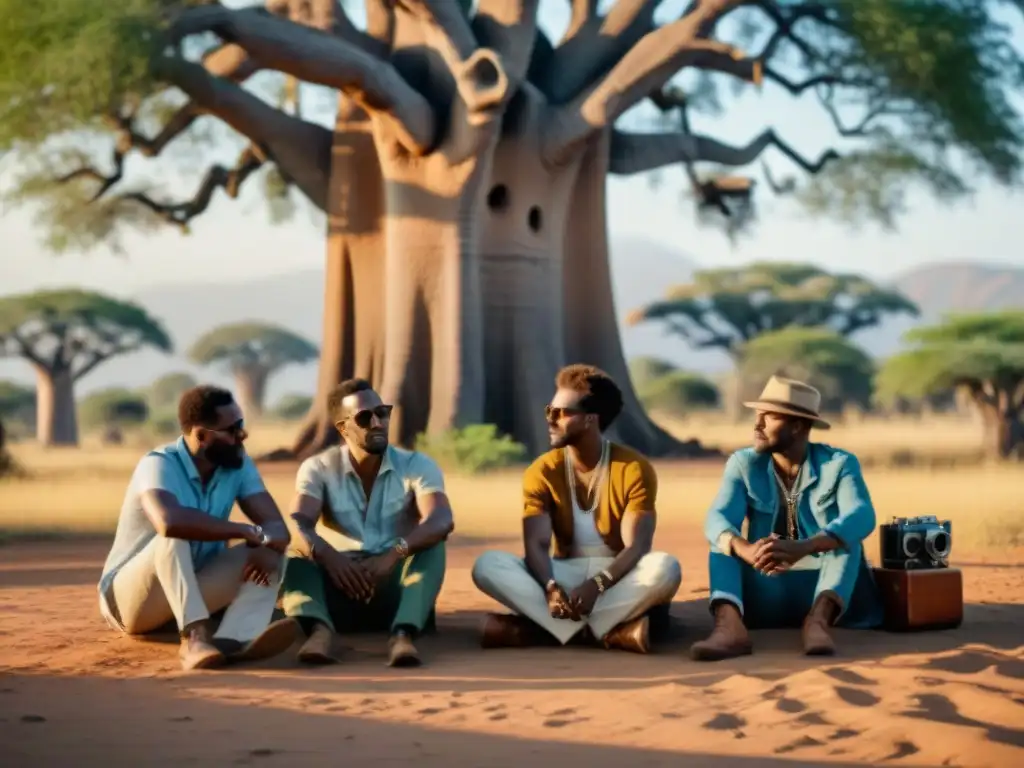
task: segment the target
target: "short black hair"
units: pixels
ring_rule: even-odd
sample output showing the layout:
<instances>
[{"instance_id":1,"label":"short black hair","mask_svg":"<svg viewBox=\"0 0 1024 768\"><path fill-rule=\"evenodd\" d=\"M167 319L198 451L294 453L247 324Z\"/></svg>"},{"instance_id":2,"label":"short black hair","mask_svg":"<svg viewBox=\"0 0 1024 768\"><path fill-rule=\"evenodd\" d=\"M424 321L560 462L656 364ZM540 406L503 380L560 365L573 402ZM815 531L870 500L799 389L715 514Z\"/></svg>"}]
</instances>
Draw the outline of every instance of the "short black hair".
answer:
<instances>
[{"instance_id":1,"label":"short black hair","mask_svg":"<svg viewBox=\"0 0 1024 768\"><path fill-rule=\"evenodd\" d=\"M178 419L183 435L189 432L196 426L210 427L216 423L218 409L235 403L232 393L228 390L214 385L197 385L185 391L180 398L178 406Z\"/></svg>"},{"instance_id":2,"label":"short black hair","mask_svg":"<svg viewBox=\"0 0 1024 768\"><path fill-rule=\"evenodd\" d=\"M353 378L342 381L329 392L327 400L327 406L328 412L335 421L341 409L342 401L351 395L365 391L372 391L373 388L369 381L361 378Z\"/></svg>"},{"instance_id":3,"label":"short black hair","mask_svg":"<svg viewBox=\"0 0 1024 768\"><path fill-rule=\"evenodd\" d=\"M613 423L623 409L623 398L621 390L608 374L594 366L583 364L573 364L560 369L555 381L557 387L573 390L583 395L580 404L587 412L597 414L599 423L599 429L603 432Z\"/></svg>"}]
</instances>

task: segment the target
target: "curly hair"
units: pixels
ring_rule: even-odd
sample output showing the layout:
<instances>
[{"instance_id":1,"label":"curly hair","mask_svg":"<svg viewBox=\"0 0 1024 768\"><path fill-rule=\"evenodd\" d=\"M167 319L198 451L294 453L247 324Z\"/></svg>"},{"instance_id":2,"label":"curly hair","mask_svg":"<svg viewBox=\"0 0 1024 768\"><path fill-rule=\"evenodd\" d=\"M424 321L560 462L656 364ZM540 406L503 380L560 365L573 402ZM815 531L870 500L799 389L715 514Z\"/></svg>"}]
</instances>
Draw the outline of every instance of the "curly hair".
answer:
<instances>
[{"instance_id":1,"label":"curly hair","mask_svg":"<svg viewBox=\"0 0 1024 768\"><path fill-rule=\"evenodd\" d=\"M209 427L216 423L218 409L224 406L230 405L235 402L232 394L229 390L212 385L199 385L186 390L181 396L178 406L178 421L183 434L189 433L196 426Z\"/></svg>"},{"instance_id":2,"label":"curly hair","mask_svg":"<svg viewBox=\"0 0 1024 768\"><path fill-rule=\"evenodd\" d=\"M327 409L332 418L336 418L340 414L342 401L351 395L365 391L372 391L372 386L369 381L359 378L353 378L341 382L330 391L327 398Z\"/></svg>"},{"instance_id":3,"label":"curly hair","mask_svg":"<svg viewBox=\"0 0 1024 768\"><path fill-rule=\"evenodd\" d=\"M582 394L581 405L587 412L597 414L599 423L599 429L603 432L613 423L623 409L623 399L621 390L608 374L594 366L583 364L574 364L562 368L556 377L555 383L558 388L570 389Z\"/></svg>"}]
</instances>

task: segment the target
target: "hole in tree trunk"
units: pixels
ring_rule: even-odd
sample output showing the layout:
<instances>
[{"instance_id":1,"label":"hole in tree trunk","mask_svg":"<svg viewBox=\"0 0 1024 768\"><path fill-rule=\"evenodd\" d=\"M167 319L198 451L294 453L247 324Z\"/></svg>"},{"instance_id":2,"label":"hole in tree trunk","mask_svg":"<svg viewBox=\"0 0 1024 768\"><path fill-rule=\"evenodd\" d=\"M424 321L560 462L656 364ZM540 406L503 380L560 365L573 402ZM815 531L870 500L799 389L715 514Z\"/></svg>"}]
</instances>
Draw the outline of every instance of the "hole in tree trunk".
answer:
<instances>
[{"instance_id":1,"label":"hole in tree trunk","mask_svg":"<svg viewBox=\"0 0 1024 768\"><path fill-rule=\"evenodd\" d=\"M539 232L542 224L542 214L540 208L537 206L532 206L528 213L528 225L533 232Z\"/></svg>"},{"instance_id":2,"label":"hole in tree trunk","mask_svg":"<svg viewBox=\"0 0 1024 768\"><path fill-rule=\"evenodd\" d=\"M497 184L489 192L487 196L487 204L490 209L496 211L503 211L508 207L509 201L509 195L508 188L502 184Z\"/></svg>"}]
</instances>

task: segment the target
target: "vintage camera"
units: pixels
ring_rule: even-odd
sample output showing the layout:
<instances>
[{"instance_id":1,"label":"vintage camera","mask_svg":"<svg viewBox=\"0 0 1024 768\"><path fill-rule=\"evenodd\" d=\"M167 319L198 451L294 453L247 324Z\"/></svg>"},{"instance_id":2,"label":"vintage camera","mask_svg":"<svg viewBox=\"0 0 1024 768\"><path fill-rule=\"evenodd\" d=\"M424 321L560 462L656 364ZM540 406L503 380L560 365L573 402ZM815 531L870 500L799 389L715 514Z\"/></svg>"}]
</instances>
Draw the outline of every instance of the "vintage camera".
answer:
<instances>
[{"instance_id":1,"label":"vintage camera","mask_svg":"<svg viewBox=\"0 0 1024 768\"><path fill-rule=\"evenodd\" d=\"M949 556L951 549L951 521L940 521L932 515L913 517L894 517L891 523L886 523L879 526L880 553L882 567L887 569L914 570L945 568L949 566Z\"/></svg>"}]
</instances>

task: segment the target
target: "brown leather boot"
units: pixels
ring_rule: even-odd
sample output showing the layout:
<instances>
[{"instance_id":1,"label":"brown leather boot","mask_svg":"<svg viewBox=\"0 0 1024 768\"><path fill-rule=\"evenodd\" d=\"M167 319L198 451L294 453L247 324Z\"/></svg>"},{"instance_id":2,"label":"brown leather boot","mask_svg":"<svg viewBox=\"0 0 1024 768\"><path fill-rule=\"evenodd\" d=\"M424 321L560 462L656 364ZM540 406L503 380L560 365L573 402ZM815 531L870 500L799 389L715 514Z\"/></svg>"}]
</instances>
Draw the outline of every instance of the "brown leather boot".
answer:
<instances>
[{"instance_id":1,"label":"brown leather boot","mask_svg":"<svg viewBox=\"0 0 1024 768\"><path fill-rule=\"evenodd\" d=\"M707 639L692 644L690 652L691 658L700 661L711 661L728 659L752 653L752 643L739 610L731 603L721 602L714 609L715 627Z\"/></svg>"},{"instance_id":2,"label":"brown leather boot","mask_svg":"<svg viewBox=\"0 0 1024 768\"><path fill-rule=\"evenodd\" d=\"M224 654L213 644L207 621L193 623L181 633L181 641L179 649L179 659L184 670L207 669L222 666L226 660Z\"/></svg>"},{"instance_id":3,"label":"brown leather boot","mask_svg":"<svg viewBox=\"0 0 1024 768\"><path fill-rule=\"evenodd\" d=\"M298 661L308 664L332 664L340 661L340 655L335 648L334 633L329 627L324 624L317 622L309 637L303 644L298 653Z\"/></svg>"},{"instance_id":4,"label":"brown leather boot","mask_svg":"<svg viewBox=\"0 0 1024 768\"><path fill-rule=\"evenodd\" d=\"M544 644L544 631L528 618L514 614L498 614L492 613L486 615L481 629L481 648L524 648Z\"/></svg>"},{"instance_id":5,"label":"brown leather boot","mask_svg":"<svg viewBox=\"0 0 1024 768\"><path fill-rule=\"evenodd\" d=\"M229 662L255 661L273 657L287 650L300 635L300 628L298 622L292 618L284 618L271 623L256 637L244 643L235 640L217 639L213 641L226 657Z\"/></svg>"},{"instance_id":6,"label":"brown leather boot","mask_svg":"<svg viewBox=\"0 0 1024 768\"><path fill-rule=\"evenodd\" d=\"M639 618L620 624L607 633L601 642L606 649L622 650L636 653L645 654L650 651L649 630L649 618L645 615Z\"/></svg>"},{"instance_id":7,"label":"brown leather boot","mask_svg":"<svg viewBox=\"0 0 1024 768\"><path fill-rule=\"evenodd\" d=\"M805 654L814 656L825 655L833 655L836 650L834 642L828 630L838 614L839 606L828 595L823 595L817 599L803 624L802 631L802 641Z\"/></svg>"},{"instance_id":8,"label":"brown leather boot","mask_svg":"<svg viewBox=\"0 0 1024 768\"><path fill-rule=\"evenodd\" d=\"M421 665L419 653L412 641L411 637L406 631L398 630L389 638L389 653L388 666L397 667L412 667Z\"/></svg>"}]
</instances>

